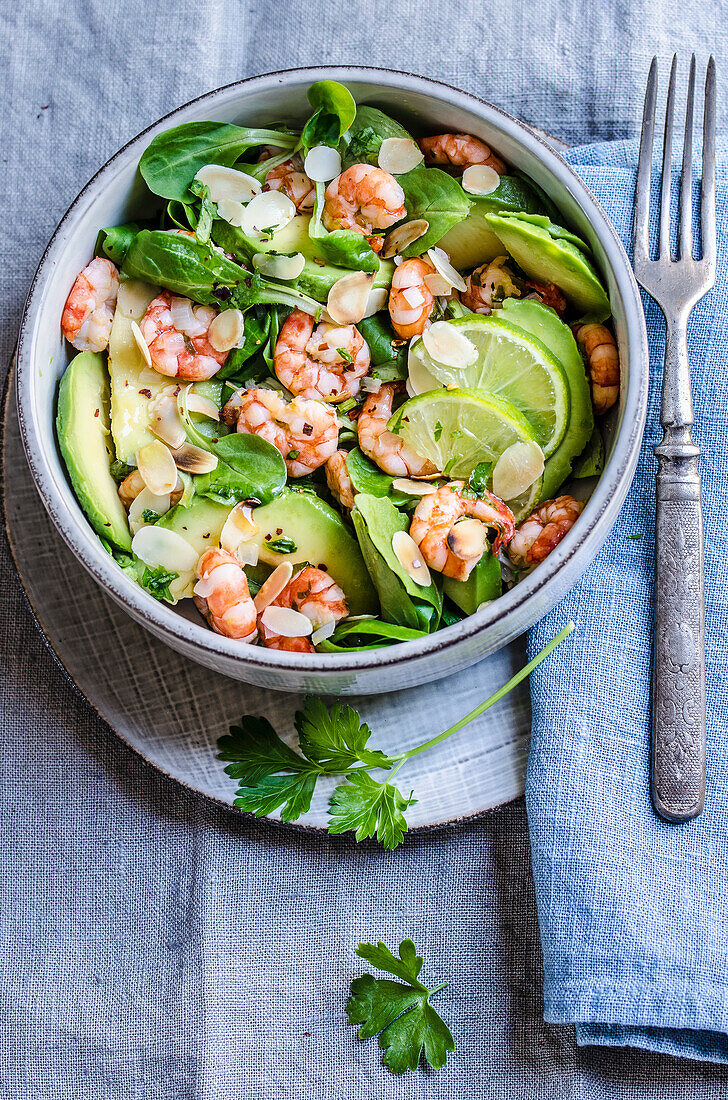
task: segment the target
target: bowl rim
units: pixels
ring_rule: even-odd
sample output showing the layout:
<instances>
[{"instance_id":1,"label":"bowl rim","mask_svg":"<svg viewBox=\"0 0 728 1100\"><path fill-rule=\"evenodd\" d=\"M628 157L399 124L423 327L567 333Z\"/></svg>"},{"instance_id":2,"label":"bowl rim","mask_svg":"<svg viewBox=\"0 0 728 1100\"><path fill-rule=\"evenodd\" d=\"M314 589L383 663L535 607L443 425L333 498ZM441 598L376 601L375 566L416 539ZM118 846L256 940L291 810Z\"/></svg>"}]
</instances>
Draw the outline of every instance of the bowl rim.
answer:
<instances>
[{"instance_id":1,"label":"bowl rim","mask_svg":"<svg viewBox=\"0 0 728 1100\"><path fill-rule=\"evenodd\" d=\"M150 124L116 151L89 180L69 206L46 245L31 283L20 324L17 354L17 408L24 449L39 495L58 531L84 567L127 612L160 635L173 635L192 648L253 668L318 675L356 673L418 661L454 647L482 633L520 609L526 617L525 605L539 602L539 593L583 550L587 566L609 532L633 479L645 424L649 373L647 333L639 291L625 249L604 210L565 159L526 123L480 97L442 81L404 71L357 65L317 65L278 70L237 80L189 100ZM29 393L34 362L32 331L42 304L43 287L55 268L54 260L98 187L113 178L118 160L137 146L139 157L153 135L175 124L178 115L206 102L213 106L237 93L254 93L286 83L332 79L375 83L384 89L421 92L454 107L463 106L537 157L583 211L600 242L624 303L627 345L630 350L630 376L613 451L580 520L538 570L486 608L426 637L374 650L339 654L293 654L252 646L243 647L182 616L171 607L157 601L127 577L107 553L77 504L76 513L56 497L53 479L36 444L33 405L22 398ZM532 625L553 605L553 599L527 625Z\"/></svg>"}]
</instances>

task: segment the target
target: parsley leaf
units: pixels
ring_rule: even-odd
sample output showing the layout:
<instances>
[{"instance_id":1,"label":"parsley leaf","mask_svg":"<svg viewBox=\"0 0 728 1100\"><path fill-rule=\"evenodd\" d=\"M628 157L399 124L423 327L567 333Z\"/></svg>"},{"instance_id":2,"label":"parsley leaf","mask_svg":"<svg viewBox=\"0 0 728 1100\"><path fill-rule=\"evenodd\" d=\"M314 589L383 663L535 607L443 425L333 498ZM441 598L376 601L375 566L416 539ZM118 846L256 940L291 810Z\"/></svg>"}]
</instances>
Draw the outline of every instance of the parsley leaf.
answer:
<instances>
[{"instance_id":1,"label":"parsley leaf","mask_svg":"<svg viewBox=\"0 0 728 1100\"><path fill-rule=\"evenodd\" d=\"M147 508L142 511L141 517L145 523L151 524L155 524L160 518L160 514L153 510Z\"/></svg>"},{"instance_id":2,"label":"parsley leaf","mask_svg":"<svg viewBox=\"0 0 728 1100\"><path fill-rule=\"evenodd\" d=\"M289 537L283 536L266 542L267 548L279 554L288 554L295 553L298 548L296 543Z\"/></svg>"},{"instance_id":3,"label":"parsley leaf","mask_svg":"<svg viewBox=\"0 0 728 1100\"><path fill-rule=\"evenodd\" d=\"M405 797L394 784L377 782L365 770L357 770L346 775L347 782L335 788L331 798L329 832L335 834L351 831L355 831L355 839L359 841L374 836L389 850L401 844L408 827L403 811L418 801L412 795Z\"/></svg>"},{"instance_id":4,"label":"parsley leaf","mask_svg":"<svg viewBox=\"0 0 728 1100\"><path fill-rule=\"evenodd\" d=\"M302 753L332 774L343 774L359 761L369 767L391 767L394 760L379 750L366 748L372 732L352 707L335 702L329 709L320 697L307 697L302 710L295 714L295 727L299 735L299 743Z\"/></svg>"},{"instance_id":5,"label":"parsley leaf","mask_svg":"<svg viewBox=\"0 0 728 1100\"><path fill-rule=\"evenodd\" d=\"M336 348L336 350L341 359L345 362L349 363L353 363L353 357L348 350L342 347Z\"/></svg>"},{"instance_id":6,"label":"parsley leaf","mask_svg":"<svg viewBox=\"0 0 728 1100\"><path fill-rule=\"evenodd\" d=\"M493 466L493 462L482 462L477 464L469 476L467 484L468 488L477 496L482 497L487 487L487 481L491 474Z\"/></svg>"},{"instance_id":7,"label":"parsley leaf","mask_svg":"<svg viewBox=\"0 0 728 1100\"><path fill-rule=\"evenodd\" d=\"M359 1038L364 1039L379 1035L379 1045L385 1052L383 1060L393 1074L417 1069L424 1053L425 1061L436 1070L446 1065L447 1054L455 1049L454 1039L448 1027L430 1003L430 996L446 987L444 983L430 989L419 980L423 959L417 955L413 940L407 939L400 944L398 959L381 941L377 944L359 943L356 953L377 968L403 979L406 984L366 974L352 981L346 1011L351 1024L360 1024Z\"/></svg>"},{"instance_id":8,"label":"parsley leaf","mask_svg":"<svg viewBox=\"0 0 728 1100\"><path fill-rule=\"evenodd\" d=\"M153 596L159 600L171 600L170 584L179 577L179 573L167 571L161 566L153 568L146 566L142 575L141 582L142 586Z\"/></svg>"},{"instance_id":9,"label":"parsley leaf","mask_svg":"<svg viewBox=\"0 0 728 1100\"><path fill-rule=\"evenodd\" d=\"M242 781L241 785L251 784L260 779L282 771L299 772L310 770L311 764L292 749L277 735L269 722L261 716L242 715L239 726L231 726L229 735L221 737L218 741L218 759L232 761L225 769L226 774Z\"/></svg>"},{"instance_id":10,"label":"parsley leaf","mask_svg":"<svg viewBox=\"0 0 728 1100\"><path fill-rule=\"evenodd\" d=\"M314 770L293 775L270 775L258 780L254 786L241 785L238 789L234 801L234 806L258 816L266 816L281 807L281 821L288 822L296 820L309 810L318 775Z\"/></svg>"}]
</instances>

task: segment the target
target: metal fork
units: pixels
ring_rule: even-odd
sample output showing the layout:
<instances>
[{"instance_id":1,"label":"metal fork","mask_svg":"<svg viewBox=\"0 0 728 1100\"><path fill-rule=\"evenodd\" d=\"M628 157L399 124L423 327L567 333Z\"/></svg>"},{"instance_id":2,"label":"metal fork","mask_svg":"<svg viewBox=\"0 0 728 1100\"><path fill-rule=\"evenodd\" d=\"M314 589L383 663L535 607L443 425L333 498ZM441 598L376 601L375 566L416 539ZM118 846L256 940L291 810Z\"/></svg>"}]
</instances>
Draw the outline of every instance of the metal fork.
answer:
<instances>
[{"instance_id":1,"label":"metal fork","mask_svg":"<svg viewBox=\"0 0 728 1100\"><path fill-rule=\"evenodd\" d=\"M701 196L701 259L693 259L692 206L692 139L696 64L694 54L690 64L679 204L678 256L671 253L671 172L677 57L673 56L666 107L660 197L658 259L649 258L649 221L652 159L657 91L657 57L651 63L645 99L638 171L634 226L634 271L639 282L661 308L666 321L666 343L660 420L665 434L657 447L655 569L656 573L651 787L654 807L663 818L677 823L701 814L705 794L705 674L703 546L700 476L696 462L701 449L692 440L693 411L687 343L687 321L695 305L715 283L716 253L715 192L715 126L716 76L713 56L708 63L705 88Z\"/></svg>"}]
</instances>

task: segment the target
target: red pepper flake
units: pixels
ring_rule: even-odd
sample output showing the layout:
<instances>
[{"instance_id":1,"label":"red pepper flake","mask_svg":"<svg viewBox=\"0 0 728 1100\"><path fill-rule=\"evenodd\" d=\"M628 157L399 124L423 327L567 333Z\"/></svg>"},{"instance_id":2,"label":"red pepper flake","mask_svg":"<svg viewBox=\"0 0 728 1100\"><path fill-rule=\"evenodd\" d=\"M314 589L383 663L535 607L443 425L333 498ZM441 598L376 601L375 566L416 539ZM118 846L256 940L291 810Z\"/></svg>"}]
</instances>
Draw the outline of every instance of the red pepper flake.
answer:
<instances>
[{"instance_id":1,"label":"red pepper flake","mask_svg":"<svg viewBox=\"0 0 728 1100\"><path fill-rule=\"evenodd\" d=\"M276 535L278 536L282 535L283 531L283 529L279 527L279 528L276 529Z\"/></svg>"},{"instance_id":2,"label":"red pepper flake","mask_svg":"<svg viewBox=\"0 0 728 1100\"><path fill-rule=\"evenodd\" d=\"M306 423L304 423L302 431L304 435L309 436L313 433L313 425Z\"/></svg>"},{"instance_id":3,"label":"red pepper flake","mask_svg":"<svg viewBox=\"0 0 728 1100\"><path fill-rule=\"evenodd\" d=\"M140 395L144 396L150 400L152 396L151 390L147 388L143 388L138 391Z\"/></svg>"},{"instance_id":4,"label":"red pepper flake","mask_svg":"<svg viewBox=\"0 0 728 1100\"><path fill-rule=\"evenodd\" d=\"M97 408L94 413L94 418L98 418L100 414L100 410Z\"/></svg>"},{"instance_id":5,"label":"red pepper flake","mask_svg":"<svg viewBox=\"0 0 728 1100\"><path fill-rule=\"evenodd\" d=\"M319 569L325 572L327 571L327 564L325 563L319 563L317 567Z\"/></svg>"}]
</instances>

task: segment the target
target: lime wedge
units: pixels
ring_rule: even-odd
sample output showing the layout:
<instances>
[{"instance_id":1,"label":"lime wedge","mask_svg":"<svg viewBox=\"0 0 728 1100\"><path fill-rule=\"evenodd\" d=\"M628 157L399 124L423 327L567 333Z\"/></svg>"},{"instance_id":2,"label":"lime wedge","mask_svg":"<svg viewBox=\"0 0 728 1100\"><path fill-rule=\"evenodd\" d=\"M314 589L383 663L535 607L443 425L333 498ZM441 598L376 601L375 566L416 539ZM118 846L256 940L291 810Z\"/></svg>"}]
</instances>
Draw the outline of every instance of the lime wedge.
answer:
<instances>
[{"instance_id":1,"label":"lime wedge","mask_svg":"<svg viewBox=\"0 0 728 1100\"><path fill-rule=\"evenodd\" d=\"M513 404L490 393L440 389L421 394L405 402L390 419L388 428L399 435L420 457L429 459L441 473L454 478L467 478L479 462L496 462L506 448L517 442L538 442L529 421Z\"/></svg>"},{"instance_id":2,"label":"lime wedge","mask_svg":"<svg viewBox=\"0 0 728 1100\"><path fill-rule=\"evenodd\" d=\"M412 346L409 356L410 370L424 370L444 384L470 390L483 390L505 399L526 416L532 428L533 437L547 457L555 451L565 433L569 417L569 392L563 368L551 351L534 335L496 316L472 315L440 324L450 325L476 348L477 354L469 365L456 366L436 360L434 347L428 350L427 335Z\"/></svg>"}]
</instances>

